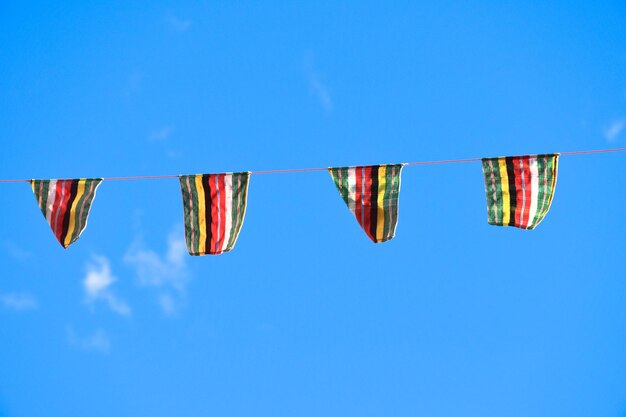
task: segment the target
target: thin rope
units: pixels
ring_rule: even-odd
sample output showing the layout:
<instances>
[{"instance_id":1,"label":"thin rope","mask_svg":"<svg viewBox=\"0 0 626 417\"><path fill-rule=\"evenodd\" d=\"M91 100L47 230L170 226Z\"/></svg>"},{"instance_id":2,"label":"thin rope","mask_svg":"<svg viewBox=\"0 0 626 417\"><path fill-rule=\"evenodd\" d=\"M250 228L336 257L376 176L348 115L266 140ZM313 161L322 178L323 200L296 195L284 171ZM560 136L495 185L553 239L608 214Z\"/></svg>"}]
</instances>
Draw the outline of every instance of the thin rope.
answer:
<instances>
[{"instance_id":1,"label":"thin rope","mask_svg":"<svg viewBox=\"0 0 626 417\"><path fill-rule=\"evenodd\" d=\"M256 171L251 171L250 175L282 174L287 173L298 173L320 171L326 171L328 167L316 167L314 168L280 169ZM460 163L466 163L479 161L483 158L470 158L466 159L454 159L431 161L419 161L404 163L401 165L408 166L433 165ZM142 176L110 177L103 178L104 181L127 181L153 179L167 179L178 178L178 175L144 175ZM594 150L574 151L560 152L560 155L583 155L605 153L626 152L626 147L618 148ZM0 183L8 183L31 182L28 179L0 179Z\"/></svg>"},{"instance_id":2,"label":"thin rope","mask_svg":"<svg viewBox=\"0 0 626 417\"><path fill-rule=\"evenodd\" d=\"M463 163L480 161L483 158L470 158L468 159L443 160L433 161L421 161L405 163L403 165L407 166L430 165L446 164L457 163Z\"/></svg>"},{"instance_id":3,"label":"thin rope","mask_svg":"<svg viewBox=\"0 0 626 417\"><path fill-rule=\"evenodd\" d=\"M621 152L626 151L626 148L612 148L614 149L593 150L581 151L577 151L561 152L561 155L580 155L589 154L602 153L606 153Z\"/></svg>"},{"instance_id":4,"label":"thin rope","mask_svg":"<svg viewBox=\"0 0 626 417\"><path fill-rule=\"evenodd\" d=\"M178 178L178 176L176 175L145 175L143 176L139 176L117 177L113 177L103 178L103 181L130 181L134 180L155 179L161 179Z\"/></svg>"}]
</instances>

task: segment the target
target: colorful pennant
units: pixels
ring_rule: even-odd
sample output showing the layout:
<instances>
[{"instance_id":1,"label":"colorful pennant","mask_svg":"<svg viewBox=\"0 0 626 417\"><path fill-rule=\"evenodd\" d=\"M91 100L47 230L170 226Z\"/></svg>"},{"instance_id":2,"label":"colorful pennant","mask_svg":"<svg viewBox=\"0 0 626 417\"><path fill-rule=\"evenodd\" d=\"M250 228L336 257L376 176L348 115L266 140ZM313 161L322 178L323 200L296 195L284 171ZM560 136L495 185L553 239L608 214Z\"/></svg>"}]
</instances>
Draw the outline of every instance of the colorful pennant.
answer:
<instances>
[{"instance_id":1,"label":"colorful pennant","mask_svg":"<svg viewBox=\"0 0 626 417\"><path fill-rule=\"evenodd\" d=\"M549 210L553 197L557 180L558 154L547 154L512 157L484 158L482 161L488 211L488 223L492 225L505 226L512 226L524 229L534 229L543 219Z\"/></svg>"},{"instance_id":2,"label":"colorful pennant","mask_svg":"<svg viewBox=\"0 0 626 417\"><path fill-rule=\"evenodd\" d=\"M250 172L241 173L185 175L179 177L182 194L184 210L185 236L189 254L199 256L207 254L217 255L232 250L235 244L244 220Z\"/></svg>"},{"instance_id":3,"label":"colorful pennant","mask_svg":"<svg viewBox=\"0 0 626 417\"><path fill-rule=\"evenodd\" d=\"M87 225L87 221L90 209L98 187L103 179L76 179L54 180L33 180L30 183L40 208L60 244L65 248L77 240Z\"/></svg>"},{"instance_id":4,"label":"colorful pennant","mask_svg":"<svg viewBox=\"0 0 626 417\"><path fill-rule=\"evenodd\" d=\"M386 242L394 237L398 218L398 200L400 187L402 164L382 165L333 168L328 168L334 182L348 208L352 212L363 229L374 243Z\"/></svg>"}]
</instances>

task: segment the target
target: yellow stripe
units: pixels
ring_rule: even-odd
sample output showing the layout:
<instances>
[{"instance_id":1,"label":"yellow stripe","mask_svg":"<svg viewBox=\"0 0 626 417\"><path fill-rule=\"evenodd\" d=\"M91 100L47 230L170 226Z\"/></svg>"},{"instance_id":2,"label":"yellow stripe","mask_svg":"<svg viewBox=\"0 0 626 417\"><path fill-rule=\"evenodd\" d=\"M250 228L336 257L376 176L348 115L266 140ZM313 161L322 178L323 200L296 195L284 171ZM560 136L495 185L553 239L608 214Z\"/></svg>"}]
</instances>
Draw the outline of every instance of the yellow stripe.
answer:
<instances>
[{"instance_id":1,"label":"yellow stripe","mask_svg":"<svg viewBox=\"0 0 626 417\"><path fill-rule=\"evenodd\" d=\"M84 193L86 181L86 179L80 179L78 183L77 190L77 194L72 204L69 215L70 215L69 223L68 227L68 231L65 238L64 245L66 247L70 245L72 236L74 232L76 225L76 210L79 202Z\"/></svg>"},{"instance_id":2,"label":"yellow stripe","mask_svg":"<svg viewBox=\"0 0 626 417\"><path fill-rule=\"evenodd\" d=\"M384 201L384 197L386 185L386 166L380 166L378 172L378 185L377 208L377 215L376 238L377 241L382 241L383 237L384 227L385 212Z\"/></svg>"},{"instance_id":3,"label":"yellow stripe","mask_svg":"<svg viewBox=\"0 0 626 417\"><path fill-rule=\"evenodd\" d=\"M195 183L197 192L198 204L198 225L199 223L198 232L199 236L198 245L198 253L202 254L206 253L206 226L205 195L203 186L202 181L202 175L195 175Z\"/></svg>"},{"instance_id":4,"label":"yellow stripe","mask_svg":"<svg viewBox=\"0 0 626 417\"><path fill-rule=\"evenodd\" d=\"M35 180L31 179L30 181L31 187L36 198L39 206L41 207L41 199L36 190L35 184ZM42 187L41 185L40 188Z\"/></svg>"},{"instance_id":5,"label":"yellow stripe","mask_svg":"<svg viewBox=\"0 0 626 417\"><path fill-rule=\"evenodd\" d=\"M498 163L500 172L501 186L502 200L503 212L503 216L502 223L507 226L510 221L510 196L508 182L509 184L506 162L506 158L499 158Z\"/></svg>"}]
</instances>

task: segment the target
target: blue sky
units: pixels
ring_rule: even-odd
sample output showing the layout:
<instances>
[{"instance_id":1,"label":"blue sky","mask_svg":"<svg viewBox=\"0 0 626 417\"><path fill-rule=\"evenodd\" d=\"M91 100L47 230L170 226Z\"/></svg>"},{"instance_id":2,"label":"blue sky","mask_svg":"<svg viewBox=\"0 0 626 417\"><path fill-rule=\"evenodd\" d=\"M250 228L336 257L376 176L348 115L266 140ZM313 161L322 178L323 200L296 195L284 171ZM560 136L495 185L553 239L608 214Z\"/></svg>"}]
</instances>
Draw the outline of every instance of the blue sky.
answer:
<instances>
[{"instance_id":1,"label":"blue sky","mask_svg":"<svg viewBox=\"0 0 626 417\"><path fill-rule=\"evenodd\" d=\"M190 257L185 253L180 189L176 179L102 183L94 202L87 229L76 243L64 251L52 235L27 184L1 184L0 231L0 416L453 416L626 416L626 329L624 245L626 188L625 153L562 157L555 198L548 216L534 232L488 226L480 163L404 168L396 239L380 245L372 244L349 213L326 172L251 176L246 219L234 251L220 256ZM176 174L387 163L624 147L626 143L626 4L622 1L487 2L254 2L69 2L3 1L0 5L0 178L60 178Z\"/></svg>"}]
</instances>

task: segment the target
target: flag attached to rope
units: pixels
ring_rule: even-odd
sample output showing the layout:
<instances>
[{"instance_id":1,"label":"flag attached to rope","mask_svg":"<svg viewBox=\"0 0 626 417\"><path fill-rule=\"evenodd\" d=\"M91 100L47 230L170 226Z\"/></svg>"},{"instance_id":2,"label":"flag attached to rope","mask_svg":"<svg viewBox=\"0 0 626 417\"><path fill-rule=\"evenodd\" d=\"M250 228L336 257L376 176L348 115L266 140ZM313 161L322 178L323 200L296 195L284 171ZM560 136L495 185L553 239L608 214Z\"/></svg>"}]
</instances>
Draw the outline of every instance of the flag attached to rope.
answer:
<instances>
[{"instance_id":1,"label":"flag attached to rope","mask_svg":"<svg viewBox=\"0 0 626 417\"><path fill-rule=\"evenodd\" d=\"M246 208L247 195L250 172L241 173L184 175L179 177L183 199L185 232L186 243L189 254L197 256L208 254L216 255L232 250L235 244L244 220Z\"/></svg>"},{"instance_id":2,"label":"flag attached to rope","mask_svg":"<svg viewBox=\"0 0 626 417\"><path fill-rule=\"evenodd\" d=\"M557 180L558 154L490 158L483 158L482 161L488 211L488 223L492 225L505 226L512 226L524 229L534 229L543 219L549 210L553 197Z\"/></svg>"},{"instance_id":3,"label":"flag attached to rope","mask_svg":"<svg viewBox=\"0 0 626 417\"><path fill-rule=\"evenodd\" d=\"M398 200L400 187L402 164L382 165L333 168L328 169L336 186L344 201L370 239L376 243L384 242L394 237L398 218Z\"/></svg>"},{"instance_id":4,"label":"flag attached to rope","mask_svg":"<svg viewBox=\"0 0 626 417\"><path fill-rule=\"evenodd\" d=\"M90 209L98 187L103 179L74 179L52 180L30 180L31 187L37 199L38 204L59 243L65 248L77 240L87 225L87 221Z\"/></svg>"}]
</instances>

